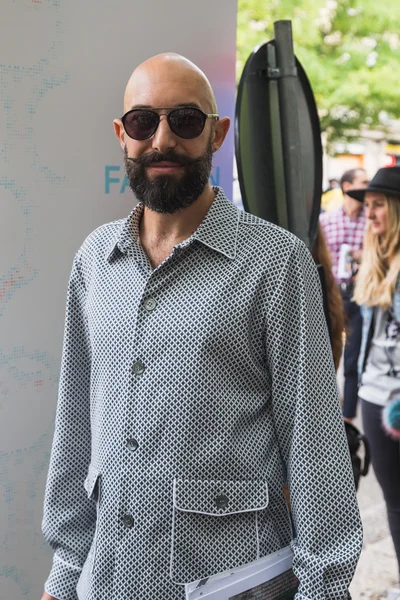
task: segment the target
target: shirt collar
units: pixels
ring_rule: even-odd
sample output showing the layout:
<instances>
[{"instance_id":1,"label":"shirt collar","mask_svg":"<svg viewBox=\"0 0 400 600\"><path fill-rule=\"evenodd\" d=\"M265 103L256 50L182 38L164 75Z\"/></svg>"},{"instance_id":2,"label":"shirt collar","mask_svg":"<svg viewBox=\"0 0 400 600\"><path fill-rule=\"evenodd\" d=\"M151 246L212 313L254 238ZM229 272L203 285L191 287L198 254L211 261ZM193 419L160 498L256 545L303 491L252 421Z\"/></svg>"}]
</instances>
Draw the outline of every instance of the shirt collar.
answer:
<instances>
[{"instance_id":1,"label":"shirt collar","mask_svg":"<svg viewBox=\"0 0 400 600\"><path fill-rule=\"evenodd\" d=\"M221 188L215 187L216 196L206 215L198 228L187 242L192 239L197 240L212 249L223 254L229 258L234 259L236 255L237 237L240 214L240 210L230 202Z\"/></svg>"},{"instance_id":2,"label":"shirt collar","mask_svg":"<svg viewBox=\"0 0 400 600\"><path fill-rule=\"evenodd\" d=\"M198 229L186 240L180 243L179 247L185 247L195 240L222 254L233 260L236 255L237 235L240 216L240 211L227 198L221 188L215 187L216 196ZM119 252L124 253L130 252L136 255L140 245L139 238L139 225L143 210L143 206L140 202L122 222L116 238L106 256L108 262L112 262Z\"/></svg>"},{"instance_id":3,"label":"shirt collar","mask_svg":"<svg viewBox=\"0 0 400 600\"><path fill-rule=\"evenodd\" d=\"M363 206L361 210L352 220L347 214L343 206L341 206L340 211L341 209L342 216L352 222L357 222L358 220L362 220L365 214L365 210Z\"/></svg>"},{"instance_id":4,"label":"shirt collar","mask_svg":"<svg viewBox=\"0 0 400 600\"><path fill-rule=\"evenodd\" d=\"M106 258L108 262L112 262L118 255L120 253L124 254L137 248L139 244L139 224L143 211L143 207L142 203L138 203L128 216L124 219L122 221L118 230L116 239L114 240L107 253Z\"/></svg>"}]
</instances>

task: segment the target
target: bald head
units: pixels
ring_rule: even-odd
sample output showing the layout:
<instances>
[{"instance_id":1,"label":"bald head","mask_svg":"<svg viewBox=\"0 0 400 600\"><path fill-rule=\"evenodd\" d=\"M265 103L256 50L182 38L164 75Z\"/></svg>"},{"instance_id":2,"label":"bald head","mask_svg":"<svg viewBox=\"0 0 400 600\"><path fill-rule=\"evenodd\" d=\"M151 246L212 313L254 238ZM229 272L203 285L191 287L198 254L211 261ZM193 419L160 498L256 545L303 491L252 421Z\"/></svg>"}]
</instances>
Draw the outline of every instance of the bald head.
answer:
<instances>
[{"instance_id":1,"label":"bald head","mask_svg":"<svg viewBox=\"0 0 400 600\"><path fill-rule=\"evenodd\" d=\"M193 63L181 55L173 53L163 53L147 60L137 67L132 74L126 87L124 98L124 113L137 106L162 107L170 107L182 104L197 104L200 109L207 113L217 113L217 109L215 97L209 81L203 72Z\"/></svg>"}]
</instances>

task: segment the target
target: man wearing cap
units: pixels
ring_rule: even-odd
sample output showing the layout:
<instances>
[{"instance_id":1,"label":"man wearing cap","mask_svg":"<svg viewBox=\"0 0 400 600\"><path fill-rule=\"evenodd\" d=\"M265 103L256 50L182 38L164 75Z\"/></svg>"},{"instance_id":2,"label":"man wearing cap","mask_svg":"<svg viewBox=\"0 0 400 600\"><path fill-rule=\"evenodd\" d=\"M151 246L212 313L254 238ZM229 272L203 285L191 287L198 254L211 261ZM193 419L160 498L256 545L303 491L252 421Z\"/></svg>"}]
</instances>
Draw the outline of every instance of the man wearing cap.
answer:
<instances>
[{"instance_id":1,"label":"man wearing cap","mask_svg":"<svg viewBox=\"0 0 400 600\"><path fill-rule=\"evenodd\" d=\"M127 218L107 224L92 232L76 254L69 285L62 367L56 426L45 498L44 535L54 550L53 567L45 585L44 600L185 600L185 584L252 562L292 544L294 571L299 581L298 600L344 600L362 547L362 532L316 268L305 245L288 232L237 209L220 190L209 185L212 155L223 145L230 119L218 117L214 94L204 74L193 63L174 53L152 57L135 70L125 92L123 116L113 122L125 159L127 175L139 203ZM292 519L288 513L284 493L284 483L289 482Z\"/></svg>"},{"instance_id":2,"label":"man wearing cap","mask_svg":"<svg viewBox=\"0 0 400 600\"><path fill-rule=\"evenodd\" d=\"M352 301L355 274L358 262L360 259L366 223L362 201L353 198L349 193L354 189L364 189L368 182L366 172L362 169L354 169L345 172L342 176L340 183L343 195L343 205L338 209L320 214L320 221L332 259L333 267L333 274L340 287L344 307L346 327L346 341L343 360L344 366L344 381L343 414L346 420L350 421L356 416L358 385L357 363L361 340L361 317L359 307Z\"/></svg>"}]
</instances>

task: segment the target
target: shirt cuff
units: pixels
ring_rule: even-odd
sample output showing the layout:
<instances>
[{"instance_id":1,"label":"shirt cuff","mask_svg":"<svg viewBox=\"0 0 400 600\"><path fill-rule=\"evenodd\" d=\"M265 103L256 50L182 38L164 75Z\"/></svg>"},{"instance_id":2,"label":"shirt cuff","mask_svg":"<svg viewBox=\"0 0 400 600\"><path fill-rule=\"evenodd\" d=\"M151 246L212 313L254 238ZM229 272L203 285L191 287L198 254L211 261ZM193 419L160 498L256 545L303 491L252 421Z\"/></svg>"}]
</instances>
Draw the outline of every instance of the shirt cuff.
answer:
<instances>
[{"instance_id":1,"label":"shirt cuff","mask_svg":"<svg viewBox=\"0 0 400 600\"><path fill-rule=\"evenodd\" d=\"M77 591L77 585L82 569L63 561L56 556L54 556L52 569L46 582L44 588L47 593L60 600L78 600Z\"/></svg>"}]
</instances>

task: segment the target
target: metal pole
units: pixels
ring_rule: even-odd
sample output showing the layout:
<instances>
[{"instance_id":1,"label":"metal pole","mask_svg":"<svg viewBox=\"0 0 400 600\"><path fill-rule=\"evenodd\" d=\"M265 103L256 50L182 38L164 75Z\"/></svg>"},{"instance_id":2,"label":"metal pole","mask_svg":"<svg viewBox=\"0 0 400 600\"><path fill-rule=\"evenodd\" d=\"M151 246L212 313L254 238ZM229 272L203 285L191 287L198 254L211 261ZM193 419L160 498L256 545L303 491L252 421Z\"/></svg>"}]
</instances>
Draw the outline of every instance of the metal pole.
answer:
<instances>
[{"instance_id":1,"label":"metal pole","mask_svg":"<svg viewBox=\"0 0 400 600\"><path fill-rule=\"evenodd\" d=\"M286 199L288 211L289 230L302 240L309 247L309 241L307 212L301 162L299 119L296 95L296 78L297 72L293 47L291 21L276 21L274 25L277 65L279 72L278 83L279 81L280 112L286 188Z\"/></svg>"},{"instance_id":2,"label":"metal pole","mask_svg":"<svg viewBox=\"0 0 400 600\"><path fill-rule=\"evenodd\" d=\"M279 84L277 79L270 79L269 84L269 115L270 139L272 154L272 161L273 167L272 174L274 182L275 201L278 220L279 225L285 229L289 229L287 193L285 181L285 164L282 143L282 137L280 111ZM267 47L267 60L268 68L267 72L277 70L276 53L276 47L270 43Z\"/></svg>"}]
</instances>

